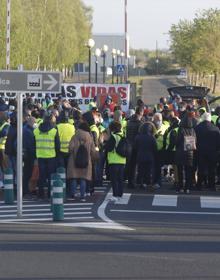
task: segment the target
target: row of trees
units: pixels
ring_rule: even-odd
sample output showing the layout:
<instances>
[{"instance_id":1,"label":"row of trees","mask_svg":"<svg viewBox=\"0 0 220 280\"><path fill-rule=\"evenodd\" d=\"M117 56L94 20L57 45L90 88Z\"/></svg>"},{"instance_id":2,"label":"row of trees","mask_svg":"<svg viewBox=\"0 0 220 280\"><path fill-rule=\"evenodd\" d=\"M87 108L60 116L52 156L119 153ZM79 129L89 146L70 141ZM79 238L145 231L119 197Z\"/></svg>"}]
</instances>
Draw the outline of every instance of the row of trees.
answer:
<instances>
[{"instance_id":1,"label":"row of trees","mask_svg":"<svg viewBox=\"0 0 220 280\"><path fill-rule=\"evenodd\" d=\"M70 66L77 62L85 60L87 52L85 44L91 33L92 12L90 7L85 6L81 0L11 0L11 61L10 65L11 69L16 69L19 64L23 64L25 69L41 70L44 69L62 69ZM0 0L0 50L1 48L0 65L1 69L5 68L6 64L5 57L6 43L6 0Z\"/></svg>"},{"instance_id":2,"label":"row of trees","mask_svg":"<svg viewBox=\"0 0 220 280\"><path fill-rule=\"evenodd\" d=\"M178 63L183 67L187 68L189 74L191 78L191 83L196 84L199 79L200 82L206 80L207 76L213 77L213 92L215 92L218 75L220 71L220 10L216 9L210 9L208 10L204 10L196 14L194 19L192 21L182 20L177 24L172 25L170 32L169 32L171 40L171 50L175 57Z\"/></svg>"},{"instance_id":3,"label":"row of trees","mask_svg":"<svg viewBox=\"0 0 220 280\"><path fill-rule=\"evenodd\" d=\"M136 66L138 70L136 71L141 71L142 74L152 75L161 74L177 74L178 72L175 61L169 50L157 50L153 51L141 49L137 50L132 49L130 53L136 57Z\"/></svg>"}]
</instances>

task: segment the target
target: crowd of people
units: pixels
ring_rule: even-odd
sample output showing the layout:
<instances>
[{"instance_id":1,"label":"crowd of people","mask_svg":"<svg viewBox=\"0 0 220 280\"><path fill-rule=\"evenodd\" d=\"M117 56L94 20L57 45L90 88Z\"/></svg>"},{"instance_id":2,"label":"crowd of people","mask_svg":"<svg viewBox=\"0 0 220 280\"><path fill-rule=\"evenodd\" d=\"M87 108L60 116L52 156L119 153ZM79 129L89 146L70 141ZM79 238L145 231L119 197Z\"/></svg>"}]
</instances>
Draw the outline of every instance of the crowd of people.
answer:
<instances>
[{"instance_id":1,"label":"crowd of people","mask_svg":"<svg viewBox=\"0 0 220 280\"><path fill-rule=\"evenodd\" d=\"M87 195L92 195L97 187L103 187L103 180L110 180L113 193L111 200L116 201L122 199L125 183L128 188L141 188L153 191L163 187L164 179L169 180L174 190L179 193L188 193L192 190L200 190L204 188L215 191L216 185L220 180L220 106L211 112L205 99L183 101L179 95L169 98L162 97L152 109L139 98L135 107L123 112L119 104L115 104L109 95L100 109L98 107L95 99L89 104L86 112L82 112L74 100L67 100L61 96L52 101L50 94L46 94L45 99L39 101L29 97L25 98L23 102L23 194L24 198L32 198L34 194L40 199L50 198L51 177L56 171L57 167L65 167L68 198L77 199L77 186L80 186L80 200L85 201ZM14 177L14 189L16 193L17 123L17 106L15 100L10 100L8 104L2 97L0 103L0 187L4 188L4 172L6 168L12 168Z\"/></svg>"}]
</instances>

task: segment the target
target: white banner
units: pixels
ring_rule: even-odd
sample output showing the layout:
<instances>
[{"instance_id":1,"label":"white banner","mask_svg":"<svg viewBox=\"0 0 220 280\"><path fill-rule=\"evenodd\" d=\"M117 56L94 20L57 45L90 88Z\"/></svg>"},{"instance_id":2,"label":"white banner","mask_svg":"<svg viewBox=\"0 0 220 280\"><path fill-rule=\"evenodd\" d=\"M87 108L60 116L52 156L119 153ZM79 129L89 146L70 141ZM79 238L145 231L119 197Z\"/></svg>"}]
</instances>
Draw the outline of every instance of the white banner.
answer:
<instances>
[{"instance_id":1,"label":"white banner","mask_svg":"<svg viewBox=\"0 0 220 280\"><path fill-rule=\"evenodd\" d=\"M69 83L62 83L62 93L50 93L52 99L57 99L60 95L64 98L71 100L75 100L78 104L81 110L84 111L88 110L88 104L93 100L95 96L97 96L97 100L100 107L103 103L108 95L112 96L113 100L117 105L121 105L122 110L126 112L129 108L130 96L130 84L91 84ZM46 92L32 93L34 92L25 92L24 95L31 97L38 100L44 99ZM5 101L16 98L16 92L4 92L0 91L0 97L3 97Z\"/></svg>"}]
</instances>

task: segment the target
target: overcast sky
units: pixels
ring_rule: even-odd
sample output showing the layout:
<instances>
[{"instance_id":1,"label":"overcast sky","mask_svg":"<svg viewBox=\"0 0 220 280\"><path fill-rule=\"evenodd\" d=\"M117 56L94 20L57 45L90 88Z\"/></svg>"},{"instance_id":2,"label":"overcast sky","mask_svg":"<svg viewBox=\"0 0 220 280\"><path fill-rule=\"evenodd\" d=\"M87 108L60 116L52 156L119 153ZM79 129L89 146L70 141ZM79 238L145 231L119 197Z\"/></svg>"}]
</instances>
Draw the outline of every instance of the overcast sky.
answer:
<instances>
[{"instance_id":1,"label":"overcast sky","mask_svg":"<svg viewBox=\"0 0 220 280\"><path fill-rule=\"evenodd\" d=\"M196 12L204 9L215 8L220 8L220 0L128 0L128 31L130 38L130 44L132 48L140 48L155 49L157 39L159 48L168 48L169 44L169 36L166 34L169 30L172 24L178 23L180 19L193 19ZM124 0L82 0L88 5L93 7L93 33L120 33L124 32Z\"/></svg>"}]
</instances>

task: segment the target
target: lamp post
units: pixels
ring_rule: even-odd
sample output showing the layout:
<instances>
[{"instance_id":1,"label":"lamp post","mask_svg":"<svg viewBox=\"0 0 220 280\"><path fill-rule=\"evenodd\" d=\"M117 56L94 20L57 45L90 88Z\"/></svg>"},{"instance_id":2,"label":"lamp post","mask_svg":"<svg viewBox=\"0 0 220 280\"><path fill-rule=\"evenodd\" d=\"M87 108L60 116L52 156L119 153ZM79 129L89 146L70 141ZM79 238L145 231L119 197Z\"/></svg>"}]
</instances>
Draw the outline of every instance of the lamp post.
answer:
<instances>
[{"instance_id":1,"label":"lamp post","mask_svg":"<svg viewBox=\"0 0 220 280\"><path fill-rule=\"evenodd\" d=\"M117 50L113 48L112 51L112 84L114 84L114 80L115 66L115 59L117 51Z\"/></svg>"},{"instance_id":2,"label":"lamp post","mask_svg":"<svg viewBox=\"0 0 220 280\"><path fill-rule=\"evenodd\" d=\"M95 51L95 83L99 82L98 81L98 75L97 77L98 69L98 58L101 54L101 51L98 47Z\"/></svg>"},{"instance_id":3,"label":"lamp post","mask_svg":"<svg viewBox=\"0 0 220 280\"><path fill-rule=\"evenodd\" d=\"M123 65L123 59L125 55L124 52L121 52L120 59L121 57L121 65ZM123 75L121 72L120 79L120 83L122 83L123 79Z\"/></svg>"},{"instance_id":4,"label":"lamp post","mask_svg":"<svg viewBox=\"0 0 220 280\"><path fill-rule=\"evenodd\" d=\"M119 57L121 53L120 49L119 51L118 49L116 53L117 66L118 68L119 61ZM118 70L117 71L117 83L119 83L119 79Z\"/></svg>"},{"instance_id":5,"label":"lamp post","mask_svg":"<svg viewBox=\"0 0 220 280\"><path fill-rule=\"evenodd\" d=\"M95 45L95 41L94 40L90 38L87 43L86 46L88 47L89 51L89 83L91 83L91 50Z\"/></svg>"},{"instance_id":6,"label":"lamp post","mask_svg":"<svg viewBox=\"0 0 220 280\"><path fill-rule=\"evenodd\" d=\"M103 83L105 83L106 79L106 54L108 50L108 46L107 45L103 45L102 51L103 61Z\"/></svg>"}]
</instances>

